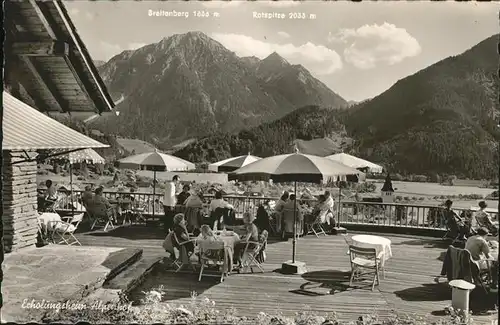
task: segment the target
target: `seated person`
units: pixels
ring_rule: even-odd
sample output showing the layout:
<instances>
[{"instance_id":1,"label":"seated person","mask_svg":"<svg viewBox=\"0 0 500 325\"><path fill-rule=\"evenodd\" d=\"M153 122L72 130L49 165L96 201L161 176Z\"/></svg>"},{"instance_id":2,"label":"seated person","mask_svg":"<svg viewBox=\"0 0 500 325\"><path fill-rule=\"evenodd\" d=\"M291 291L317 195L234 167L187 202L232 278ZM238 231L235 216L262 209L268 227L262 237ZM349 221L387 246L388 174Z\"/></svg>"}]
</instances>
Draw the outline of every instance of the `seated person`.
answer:
<instances>
[{"instance_id":1,"label":"seated person","mask_svg":"<svg viewBox=\"0 0 500 325\"><path fill-rule=\"evenodd\" d=\"M473 227L485 227L494 235L498 234L498 226L493 223L489 214L485 211L487 207L487 205L485 201L481 201L480 203L479 201L479 206L480 210L476 212L472 220Z\"/></svg>"},{"instance_id":2,"label":"seated person","mask_svg":"<svg viewBox=\"0 0 500 325\"><path fill-rule=\"evenodd\" d=\"M241 265L243 254L246 247L248 241L258 242L259 238L259 234L257 226L253 222L255 218L249 212L245 212L243 216L243 220L245 228L245 233L241 237L241 241L235 245L234 256L234 262ZM255 248L255 244L251 243L247 245L249 249Z\"/></svg>"},{"instance_id":3,"label":"seated person","mask_svg":"<svg viewBox=\"0 0 500 325\"><path fill-rule=\"evenodd\" d=\"M453 203L454 202L448 199L445 203L444 216L447 226L451 233L451 237L455 238L455 237L459 240L466 240L467 236L469 236L470 229L467 226L464 220L457 215L451 208Z\"/></svg>"},{"instance_id":4,"label":"seated person","mask_svg":"<svg viewBox=\"0 0 500 325\"><path fill-rule=\"evenodd\" d=\"M82 195L82 204L86 207L88 207L93 199L94 198L94 194L92 191L92 187L91 185L87 185L86 187L85 185L85 189Z\"/></svg>"},{"instance_id":5,"label":"seated person","mask_svg":"<svg viewBox=\"0 0 500 325\"><path fill-rule=\"evenodd\" d=\"M91 214L98 214L92 217L112 217L114 221L116 221L115 217L115 210L113 205L104 197L103 192L103 187L98 187L95 191L95 193L88 209L93 213ZM111 215L108 214L111 213Z\"/></svg>"},{"instance_id":6,"label":"seated person","mask_svg":"<svg viewBox=\"0 0 500 325\"><path fill-rule=\"evenodd\" d=\"M186 201L190 196L190 192L189 194L190 189L190 185L186 184L187 185L184 185L182 190L177 196L177 204L182 205L186 205Z\"/></svg>"},{"instance_id":7,"label":"seated person","mask_svg":"<svg viewBox=\"0 0 500 325\"><path fill-rule=\"evenodd\" d=\"M45 199L51 201L56 201L57 199L57 191L56 187L51 180L47 180L45 184L46 184L47 189L45 193Z\"/></svg>"},{"instance_id":8,"label":"seated person","mask_svg":"<svg viewBox=\"0 0 500 325\"><path fill-rule=\"evenodd\" d=\"M480 269L487 269L488 265L484 259L493 259L490 253L490 245L486 239L489 233L487 228L482 227L477 230L477 235L468 238L465 245L465 249L469 251L473 260L474 260Z\"/></svg>"},{"instance_id":9,"label":"seated person","mask_svg":"<svg viewBox=\"0 0 500 325\"><path fill-rule=\"evenodd\" d=\"M202 191L198 193L194 195L189 195L185 201L184 204L185 202L186 207L195 208L202 208L203 206L203 200L204 200Z\"/></svg>"},{"instance_id":10,"label":"seated person","mask_svg":"<svg viewBox=\"0 0 500 325\"><path fill-rule=\"evenodd\" d=\"M269 231L269 224L270 226L269 220L269 216L266 209L264 205L260 205L258 208L255 223L260 231L266 230Z\"/></svg>"},{"instance_id":11,"label":"seated person","mask_svg":"<svg viewBox=\"0 0 500 325\"><path fill-rule=\"evenodd\" d=\"M173 231L177 239L177 242L174 238L173 243L174 247L180 250L181 248L180 243L185 242L190 240L189 234L186 225L183 213L179 213L174 216L173 221ZM183 245L186 249L189 257L194 251L194 242L189 242Z\"/></svg>"},{"instance_id":12,"label":"seated person","mask_svg":"<svg viewBox=\"0 0 500 325\"><path fill-rule=\"evenodd\" d=\"M210 212L212 212L216 210L217 208L221 208L234 209L234 207L226 201L224 200L221 192L219 191L215 193L215 198L212 200L211 201L209 206Z\"/></svg>"},{"instance_id":13,"label":"seated person","mask_svg":"<svg viewBox=\"0 0 500 325\"><path fill-rule=\"evenodd\" d=\"M212 227L215 223L215 221L222 221L222 223L232 224L234 217L234 211L224 211L225 209L232 210L235 208L222 198L222 194L220 191L215 193L215 199L211 200L209 207L210 213L210 218L209 223Z\"/></svg>"}]
</instances>

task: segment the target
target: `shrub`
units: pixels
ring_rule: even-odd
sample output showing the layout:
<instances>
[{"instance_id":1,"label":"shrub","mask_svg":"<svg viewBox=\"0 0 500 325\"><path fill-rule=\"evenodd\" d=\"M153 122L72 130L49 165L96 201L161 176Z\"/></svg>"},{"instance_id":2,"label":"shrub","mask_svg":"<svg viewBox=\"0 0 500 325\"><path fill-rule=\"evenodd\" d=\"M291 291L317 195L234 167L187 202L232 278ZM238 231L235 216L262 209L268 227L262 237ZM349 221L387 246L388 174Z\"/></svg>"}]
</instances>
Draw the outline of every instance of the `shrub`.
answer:
<instances>
[{"instance_id":1,"label":"shrub","mask_svg":"<svg viewBox=\"0 0 500 325\"><path fill-rule=\"evenodd\" d=\"M425 198L423 197L419 197L418 200L421 201L425 200Z\"/></svg>"},{"instance_id":2,"label":"shrub","mask_svg":"<svg viewBox=\"0 0 500 325\"><path fill-rule=\"evenodd\" d=\"M53 323L57 322L72 323L82 322L97 323L130 324L130 323L143 324L161 323L166 324L224 324L233 325L248 324L271 325L382 325L407 325L428 324L453 325L472 323L472 319L458 310L449 307L444 310L450 316L440 321L427 321L422 317L406 315L392 315L386 319L382 320L376 315L364 315L359 317L358 321L352 322L339 321L336 313L319 315L307 309L299 312L293 317L287 317L278 312L273 315L262 312L251 319L237 315L237 311L233 308L227 308L222 311L218 310L214 301L207 298L201 298L193 293L189 304L178 306L161 302L165 291L162 287L146 292L141 306L132 306L124 296L119 309L116 304L107 304L97 308L78 310L61 310L47 314L42 321L46 323Z\"/></svg>"},{"instance_id":3,"label":"shrub","mask_svg":"<svg viewBox=\"0 0 500 325\"><path fill-rule=\"evenodd\" d=\"M398 201L402 201L403 197L401 196L396 196L396 200Z\"/></svg>"}]
</instances>

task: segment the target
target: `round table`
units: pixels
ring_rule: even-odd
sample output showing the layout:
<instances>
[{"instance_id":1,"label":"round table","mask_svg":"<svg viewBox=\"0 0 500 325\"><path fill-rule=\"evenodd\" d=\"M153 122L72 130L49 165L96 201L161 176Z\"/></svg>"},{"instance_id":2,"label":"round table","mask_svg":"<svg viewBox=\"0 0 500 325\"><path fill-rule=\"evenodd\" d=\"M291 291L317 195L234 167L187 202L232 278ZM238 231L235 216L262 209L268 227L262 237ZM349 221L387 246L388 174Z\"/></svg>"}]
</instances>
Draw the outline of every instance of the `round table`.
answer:
<instances>
[{"instance_id":1,"label":"round table","mask_svg":"<svg viewBox=\"0 0 500 325\"><path fill-rule=\"evenodd\" d=\"M383 267L385 263L391 256L392 258L391 241L384 237L369 235L356 235L351 238L352 240L352 245L363 248L375 248L377 256L381 260L381 264Z\"/></svg>"},{"instance_id":2,"label":"round table","mask_svg":"<svg viewBox=\"0 0 500 325\"><path fill-rule=\"evenodd\" d=\"M241 240L238 234L232 231L217 231L213 234L218 238L216 239L224 242L224 271L228 273L232 271L233 265L233 258L235 245ZM197 240L197 242L203 240L200 235Z\"/></svg>"}]
</instances>

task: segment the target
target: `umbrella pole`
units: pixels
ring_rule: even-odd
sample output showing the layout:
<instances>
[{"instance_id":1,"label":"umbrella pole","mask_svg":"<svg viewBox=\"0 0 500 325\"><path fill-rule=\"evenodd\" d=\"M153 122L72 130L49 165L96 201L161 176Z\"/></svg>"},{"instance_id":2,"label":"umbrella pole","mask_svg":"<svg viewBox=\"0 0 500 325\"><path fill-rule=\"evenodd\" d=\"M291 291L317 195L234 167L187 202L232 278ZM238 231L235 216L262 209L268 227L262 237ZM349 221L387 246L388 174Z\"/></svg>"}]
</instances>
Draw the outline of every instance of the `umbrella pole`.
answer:
<instances>
[{"instance_id":1,"label":"umbrella pole","mask_svg":"<svg viewBox=\"0 0 500 325\"><path fill-rule=\"evenodd\" d=\"M296 253L297 231L297 198L298 200L297 193L297 182L295 181L294 185L294 189L296 197L294 204L294 217L292 249L292 260L287 261L283 263L281 271L286 274L303 274L307 272L306 263L302 262L296 260Z\"/></svg>"},{"instance_id":2,"label":"umbrella pole","mask_svg":"<svg viewBox=\"0 0 500 325\"><path fill-rule=\"evenodd\" d=\"M154 170L154 174L153 189L153 205L152 216L154 220L155 214L155 204L156 188L156 170Z\"/></svg>"},{"instance_id":3,"label":"umbrella pole","mask_svg":"<svg viewBox=\"0 0 500 325\"><path fill-rule=\"evenodd\" d=\"M339 197L338 206L337 211L338 209L337 218L337 227L340 227L340 223L341 209L341 189L342 191L340 184L339 187Z\"/></svg>"},{"instance_id":4,"label":"umbrella pole","mask_svg":"<svg viewBox=\"0 0 500 325\"><path fill-rule=\"evenodd\" d=\"M292 263L295 263L296 251L296 247L297 227L296 221L297 215L297 198L298 200L297 193L297 183L295 180L294 187L294 192L296 196L295 200L294 201L294 221L293 219L294 224L294 228L292 246Z\"/></svg>"},{"instance_id":5,"label":"umbrella pole","mask_svg":"<svg viewBox=\"0 0 500 325\"><path fill-rule=\"evenodd\" d=\"M69 165L70 181L70 196L71 204L72 216L74 215L74 211L73 194L73 180L72 169L72 165L71 161Z\"/></svg>"}]
</instances>

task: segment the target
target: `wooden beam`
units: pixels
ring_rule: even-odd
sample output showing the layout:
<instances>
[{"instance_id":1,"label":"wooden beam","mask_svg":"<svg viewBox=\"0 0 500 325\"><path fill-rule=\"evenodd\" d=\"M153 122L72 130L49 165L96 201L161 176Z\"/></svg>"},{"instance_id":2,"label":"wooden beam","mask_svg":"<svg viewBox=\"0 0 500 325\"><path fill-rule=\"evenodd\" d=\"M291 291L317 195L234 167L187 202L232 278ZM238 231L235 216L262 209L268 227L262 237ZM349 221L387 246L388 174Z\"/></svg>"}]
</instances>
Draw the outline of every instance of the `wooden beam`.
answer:
<instances>
[{"instance_id":1,"label":"wooden beam","mask_svg":"<svg viewBox=\"0 0 500 325\"><path fill-rule=\"evenodd\" d=\"M37 2L34 0L29 0L29 2L35 11L42 24L49 35L52 39L56 40L57 38L55 33L52 27L49 23L44 13Z\"/></svg>"},{"instance_id":2,"label":"wooden beam","mask_svg":"<svg viewBox=\"0 0 500 325\"><path fill-rule=\"evenodd\" d=\"M41 87L45 89L49 93L51 94L57 104L58 109L63 112L67 112L69 106L68 102L64 99L51 80L42 76L33 64L29 57L22 57L22 60L31 73L33 77Z\"/></svg>"},{"instance_id":3,"label":"wooden beam","mask_svg":"<svg viewBox=\"0 0 500 325\"><path fill-rule=\"evenodd\" d=\"M64 58L68 67L71 71L73 75L79 86L91 104L96 105L100 101L99 98L96 98L96 91L92 89L92 85L86 78L82 78L78 72L76 67L79 67L79 63L74 59L74 55L70 52L70 56L65 56ZM99 109L95 107L94 111ZM79 71L83 71L80 68Z\"/></svg>"},{"instance_id":4,"label":"wooden beam","mask_svg":"<svg viewBox=\"0 0 500 325\"><path fill-rule=\"evenodd\" d=\"M51 41L47 42L14 42L10 47L10 53L15 55L24 56L64 56L69 54L69 44L61 41Z\"/></svg>"}]
</instances>

